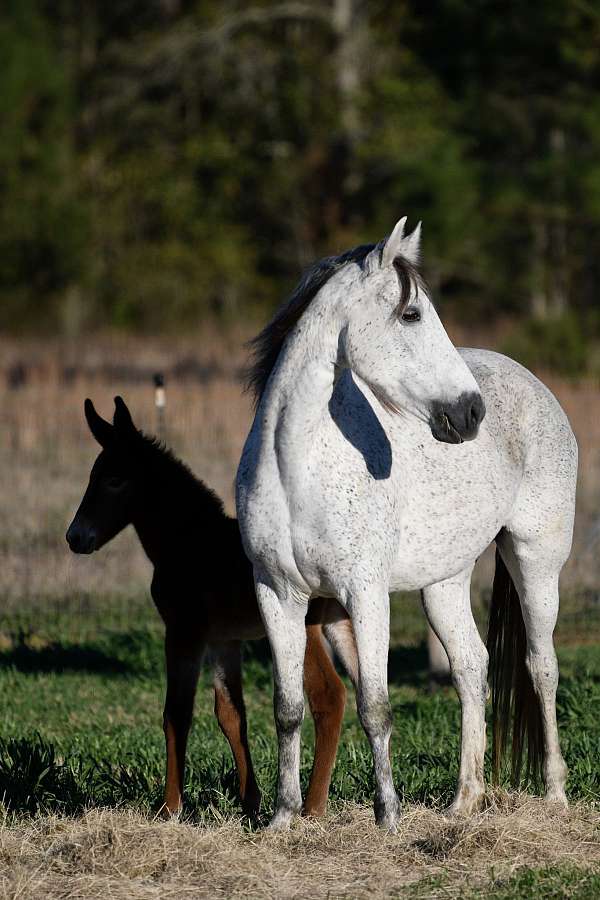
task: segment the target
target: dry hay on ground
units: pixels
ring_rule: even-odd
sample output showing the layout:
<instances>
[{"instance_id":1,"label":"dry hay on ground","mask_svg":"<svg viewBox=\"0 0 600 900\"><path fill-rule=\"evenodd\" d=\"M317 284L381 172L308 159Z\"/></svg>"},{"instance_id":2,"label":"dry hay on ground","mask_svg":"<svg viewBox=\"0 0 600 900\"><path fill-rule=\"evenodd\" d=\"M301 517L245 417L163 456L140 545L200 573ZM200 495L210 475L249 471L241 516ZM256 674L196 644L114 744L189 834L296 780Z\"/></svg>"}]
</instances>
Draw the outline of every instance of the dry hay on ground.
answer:
<instances>
[{"instance_id":1,"label":"dry hay on ground","mask_svg":"<svg viewBox=\"0 0 600 900\"><path fill-rule=\"evenodd\" d=\"M288 834L249 833L234 819L204 828L183 823L154 821L129 811L93 810L77 820L52 816L1 828L0 837L0 895L6 898L99 898L182 898L255 897L265 898L330 897L375 898L414 893L416 884L425 880L423 897L455 897L467 888L484 887L491 877L508 877L524 867L562 865L600 872L600 811L583 805L574 806L567 814L561 814L536 798L499 794L486 811L467 822L451 820L433 810L416 806L406 809L397 835L384 834L375 827L370 808L348 805L322 822L299 820Z\"/></svg>"}]
</instances>

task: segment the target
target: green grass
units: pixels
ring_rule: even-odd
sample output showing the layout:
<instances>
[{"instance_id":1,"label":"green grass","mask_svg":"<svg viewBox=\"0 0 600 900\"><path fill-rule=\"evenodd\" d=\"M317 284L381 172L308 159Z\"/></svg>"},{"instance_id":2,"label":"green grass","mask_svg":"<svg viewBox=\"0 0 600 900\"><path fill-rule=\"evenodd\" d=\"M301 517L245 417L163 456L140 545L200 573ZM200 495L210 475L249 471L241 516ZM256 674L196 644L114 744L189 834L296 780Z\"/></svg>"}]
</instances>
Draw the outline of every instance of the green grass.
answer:
<instances>
[{"instance_id":1,"label":"green grass","mask_svg":"<svg viewBox=\"0 0 600 900\"><path fill-rule=\"evenodd\" d=\"M25 614L0 622L0 689L2 700L0 727L0 796L11 815L49 811L76 813L87 806L128 804L149 811L160 807L164 765L164 750L161 726L164 686L161 627L149 605L134 608L126 624L106 602L82 615L37 612L32 619ZM393 749L394 778L402 800L442 804L450 800L458 770L460 710L452 688L430 695L427 690L426 651L420 640L424 625L413 601L404 603L403 630L394 629L390 658L390 689L395 725ZM569 792L571 799L600 800L600 648L590 645L560 650L562 676L558 704L562 743L570 771ZM199 688L193 732L190 739L186 785L186 813L193 819L237 811L235 774L229 749L214 720L209 676L204 675ZM248 645L244 673L250 740L266 812L272 807L276 764L276 748L272 714L271 672L265 643ZM351 689L344 728L330 795L333 803L343 800L372 802L373 791L370 753L356 716ZM312 724L309 716L304 723L302 778L306 786L312 759Z\"/></svg>"},{"instance_id":2,"label":"green grass","mask_svg":"<svg viewBox=\"0 0 600 900\"><path fill-rule=\"evenodd\" d=\"M544 898L544 900L565 900L570 897L574 900L596 900L600 895L600 875L567 866L526 869L509 879L493 881L489 887L471 894L464 894L464 898L472 899L493 897L497 900L531 900L531 898Z\"/></svg>"}]
</instances>

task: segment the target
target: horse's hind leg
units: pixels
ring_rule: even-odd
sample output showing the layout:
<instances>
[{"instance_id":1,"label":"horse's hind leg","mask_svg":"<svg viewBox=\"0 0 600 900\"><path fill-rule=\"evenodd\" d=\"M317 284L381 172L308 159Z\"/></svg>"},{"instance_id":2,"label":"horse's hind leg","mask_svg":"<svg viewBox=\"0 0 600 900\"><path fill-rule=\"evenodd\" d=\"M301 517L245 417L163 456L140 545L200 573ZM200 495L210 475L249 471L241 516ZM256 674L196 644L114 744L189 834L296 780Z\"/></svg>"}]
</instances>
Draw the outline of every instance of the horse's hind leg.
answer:
<instances>
[{"instance_id":1,"label":"horse's hind leg","mask_svg":"<svg viewBox=\"0 0 600 900\"><path fill-rule=\"evenodd\" d=\"M244 812L251 817L256 817L260 808L261 796L253 768L247 737L247 727L245 706L243 696L241 673L241 644L236 641L215 645L213 650L215 667L214 672L215 712L220 727L229 743L235 760L239 778L240 798Z\"/></svg>"},{"instance_id":2,"label":"horse's hind leg","mask_svg":"<svg viewBox=\"0 0 600 900\"><path fill-rule=\"evenodd\" d=\"M557 551L558 540L555 534L547 549L541 541L537 547L530 541L519 540L512 534L502 531L497 540L501 554L517 588L527 637L526 664L541 710L543 733L543 769L547 800L567 806L565 790L567 769L561 753L556 714L556 695L559 673L553 638L559 607L558 579L565 553Z\"/></svg>"},{"instance_id":3,"label":"horse's hind leg","mask_svg":"<svg viewBox=\"0 0 600 900\"><path fill-rule=\"evenodd\" d=\"M339 677L323 641L321 626L317 624L311 624L306 627L307 641L304 674L304 685L315 727L315 753L309 786L304 806L304 814L310 816L322 816L326 811L329 787L337 750L345 706L346 691L343 683Z\"/></svg>"},{"instance_id":4,"label":"horse's hind leg","mask_svg":"<svg viewBox=\"0 0 600 900\"><path fill-rule=\"evenodd\" d=\"M167 629L165 643L167 678L167 690L164 710L163 725L166 742L167 764L164 809L168 815L177 813L181 810L187 740L193 713L194 701L204 643Z\"/></svg>"},{"instance_id":5,"label":"horse's hind leg","mask_svg":"<svg viewBox=\"0 0 600 900\"><path fill-rule=\"evenodd\" d=\"M430 624L440 640L449 658L452 677L460 700L462 713L460 770L456 794L449 813L468 815L477 809L484 795L485 709L487 690L487 672L488 656L472 615L470 600L470 583L472 567L458 575L424 589L422 593L424 607Z\"/></svg>"}]
</instances>

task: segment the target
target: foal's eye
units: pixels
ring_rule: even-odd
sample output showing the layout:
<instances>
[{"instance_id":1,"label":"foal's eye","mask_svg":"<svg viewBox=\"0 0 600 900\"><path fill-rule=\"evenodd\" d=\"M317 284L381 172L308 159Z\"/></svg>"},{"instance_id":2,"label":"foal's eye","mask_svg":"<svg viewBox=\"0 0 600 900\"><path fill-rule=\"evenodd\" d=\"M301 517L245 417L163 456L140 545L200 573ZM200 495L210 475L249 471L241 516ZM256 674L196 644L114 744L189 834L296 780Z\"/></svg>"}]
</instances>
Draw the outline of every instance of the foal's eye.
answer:
<instances>
[{"instance_id":1,"label":"foal's eye","mask_svg":"<svg viewBox=\"0 0 600 900\"><path fill-rule=\"evenodd\" d=\"M416 307L408 307L402 314L402 319L404 322L411 323L419 322L421 319L421 315L420 310Z\"/></svg>"},{"instance_id":2,"label":"foal's eye","mask_svg":"<svg viewBox=\"0 0 600 900\"><path fill-rule=\"evenodd\" d=\"M106 485L109 489L113 491L117 491L121 489L125 484L125 480L116 476L111 476L106 481Z\"/></svg>"}]
</instances>

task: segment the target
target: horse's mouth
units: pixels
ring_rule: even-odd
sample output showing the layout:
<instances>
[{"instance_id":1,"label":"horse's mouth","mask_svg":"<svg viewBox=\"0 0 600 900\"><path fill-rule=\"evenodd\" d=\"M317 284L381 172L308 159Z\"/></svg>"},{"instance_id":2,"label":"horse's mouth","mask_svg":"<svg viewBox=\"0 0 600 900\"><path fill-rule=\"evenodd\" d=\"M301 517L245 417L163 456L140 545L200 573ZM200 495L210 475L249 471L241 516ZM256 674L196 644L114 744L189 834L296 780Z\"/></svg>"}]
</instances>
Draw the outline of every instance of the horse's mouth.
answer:
<instances>
[{"instance_id":1,"label":"horse's mouth","mask_svg":"<svg viewBox=\"0 0 600 900\"><path fill-rule=\"evenodd\" d=\"M464 442L462 437L456 428L452 424L449 419L445 414L444 416L444 425L451 439L447 442L454 443L462 443Z\"/></svg>"},{"instance_id":2,"label":"horse's mouth","mask_svg":"<svg viewBox=\"0 0 600 900\"><path fill-rule=\"evenodd\" d=\"M433 418L429 421L432 434L436 440L444 443L455 444L462 444L464 440L460 433L452 424L446 414L442 414L439 418Z\"/></svg>"}]
</instances>

